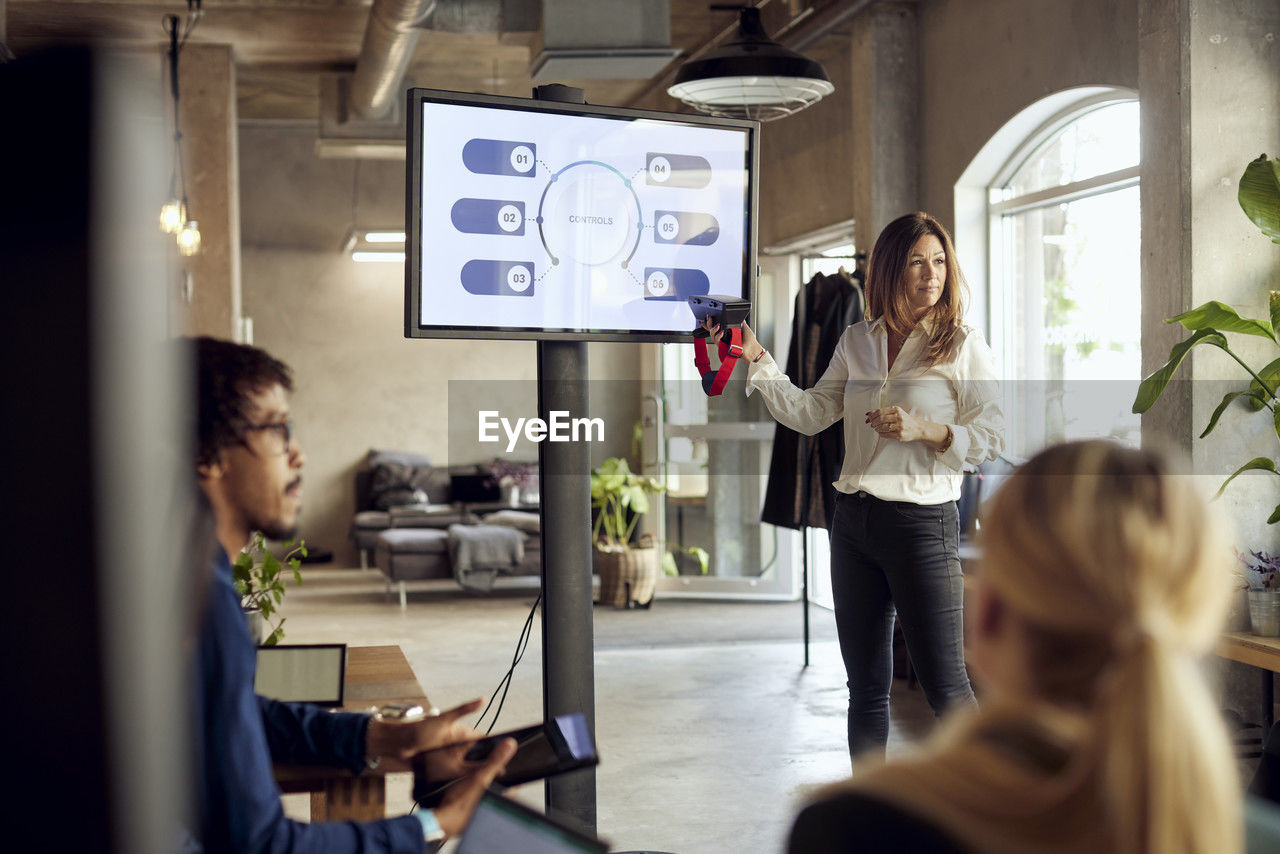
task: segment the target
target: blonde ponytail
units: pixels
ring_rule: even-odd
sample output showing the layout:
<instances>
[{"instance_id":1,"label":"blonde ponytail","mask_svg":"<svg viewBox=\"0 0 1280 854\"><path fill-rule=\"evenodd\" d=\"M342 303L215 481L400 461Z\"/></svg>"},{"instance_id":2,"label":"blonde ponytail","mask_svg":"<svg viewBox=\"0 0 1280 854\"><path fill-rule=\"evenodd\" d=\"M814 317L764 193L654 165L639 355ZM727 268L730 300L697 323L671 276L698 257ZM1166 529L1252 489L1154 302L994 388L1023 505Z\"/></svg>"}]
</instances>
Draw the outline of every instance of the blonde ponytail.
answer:
<instances>
[{"instance_id":1,"label":"blonde ponytail","mask_svg":"<svg viewBox=\"0 0 1280 854\"><path fill-rule=\"evenodd\" d=\"M1227 547L1217 515L1163 455L1095 441L1059 445L1037 455L998 491L984 520L982 577L1027 624L1034 689L1043 700L1078 710L1088 722L1079 749L1092 757L1118 852L1145 854L1234 854L1243 850L1241 801L1229 741L1197 663L1220 631L1228 597Z\"/></svg>"},{"instance_id":2,"label":"blonde ponytail","mask_svg":"<svg viewBox=\"0 0 1280 854\"><path fill-rule=\"evenodd\" d=\"M1139 854L1212 854L1243 851L1241 807L1231 748L1194 659L1150 635L1144 635L1114 662L1092 710L1094 739L1105 802L1111 806L1117 851Z\"/></svg>"}]
</instances>

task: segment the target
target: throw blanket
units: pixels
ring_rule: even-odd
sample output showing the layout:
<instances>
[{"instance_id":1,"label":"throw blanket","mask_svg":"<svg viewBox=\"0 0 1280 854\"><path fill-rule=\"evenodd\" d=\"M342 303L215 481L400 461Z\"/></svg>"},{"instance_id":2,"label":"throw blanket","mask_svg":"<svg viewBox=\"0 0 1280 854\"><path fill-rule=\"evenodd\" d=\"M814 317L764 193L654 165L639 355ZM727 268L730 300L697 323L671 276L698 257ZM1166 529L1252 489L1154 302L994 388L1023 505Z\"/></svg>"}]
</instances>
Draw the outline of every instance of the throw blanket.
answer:
<instances>
[{"instance_id":1,"label":"throw blanket","mask_svg":"<svg viewBox=\"0 0 1280 854\"><path fill-rule=\"evenodd\" d=\"M493 579L501 571L508 571L518 565L524 558L524 535L513 528L485 525L465 525L455 524L448 527L449 538L448 544L453 573L459 584L466 589L487 592L492 589Z\"/></svg>"}]
</instances>

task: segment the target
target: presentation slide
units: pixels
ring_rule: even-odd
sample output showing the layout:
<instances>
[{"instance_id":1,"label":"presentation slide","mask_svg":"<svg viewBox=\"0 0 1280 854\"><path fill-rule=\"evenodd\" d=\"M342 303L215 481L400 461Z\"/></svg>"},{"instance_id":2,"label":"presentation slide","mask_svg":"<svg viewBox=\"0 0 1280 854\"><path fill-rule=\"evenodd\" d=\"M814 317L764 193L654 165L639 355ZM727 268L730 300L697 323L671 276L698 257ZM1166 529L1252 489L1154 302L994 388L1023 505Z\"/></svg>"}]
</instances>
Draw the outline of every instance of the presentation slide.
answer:
<instances>
[{"instance_id":1,"label":"presentation slide","mask_svg":"<svg viewBox=\"0 0 1280 854\"><path fill-rule=\"evenodd\" d=\"M744 296L748 209L748 131L657 120L574 115L426 101L423 105L420 324L437 327L496 327L522 330L665 333L692 331L695 322L686 298L704 293Z\"/></svg>"}]
</instances>

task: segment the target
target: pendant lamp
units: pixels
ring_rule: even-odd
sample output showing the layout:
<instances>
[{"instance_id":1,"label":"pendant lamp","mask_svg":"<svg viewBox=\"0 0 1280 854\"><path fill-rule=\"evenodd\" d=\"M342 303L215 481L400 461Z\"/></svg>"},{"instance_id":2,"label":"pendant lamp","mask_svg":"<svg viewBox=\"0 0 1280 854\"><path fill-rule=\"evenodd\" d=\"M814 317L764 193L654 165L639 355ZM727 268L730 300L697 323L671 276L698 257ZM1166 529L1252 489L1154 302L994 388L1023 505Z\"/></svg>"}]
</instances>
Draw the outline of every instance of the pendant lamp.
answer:
<instances>
[{"instance_id":1,"label":"pendant lamp","mask_svg":"<svg viewBox=\"0 0 1280 854\"><path fill-rule=\"evenodd\" d=\"M784 47L771 39L764 30L758 8L747 7L740 10L739 28L734 40L682 65L667 93L703 113L717 116L770 121L790 115L813 104L835 90L821 64Z\"/></svg>"}]
</instances>

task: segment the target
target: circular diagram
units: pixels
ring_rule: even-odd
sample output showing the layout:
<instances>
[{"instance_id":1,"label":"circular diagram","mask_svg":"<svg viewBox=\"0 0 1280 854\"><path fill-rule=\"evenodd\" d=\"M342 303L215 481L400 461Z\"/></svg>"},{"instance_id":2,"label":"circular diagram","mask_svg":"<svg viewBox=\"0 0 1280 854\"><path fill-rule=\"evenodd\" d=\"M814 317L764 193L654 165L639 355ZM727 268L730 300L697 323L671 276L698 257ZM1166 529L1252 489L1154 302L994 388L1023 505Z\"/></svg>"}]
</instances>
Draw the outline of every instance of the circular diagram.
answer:
<instances>
[{"instance_id":1,"label":"circular diagram","mask_svg":"<svg viewBox=\"0 0 1280 854\"><path fill-rule=\"evenodd\" d=\"M552 176L542 195L536 220L543 245L554 266L567 258L589 266L597 266L620 260L624 268L636 251L642 229L642 215L639 201L630 181L615 168L601 161L585 160L569 164Z\"/></svg>"}]
</instances>

